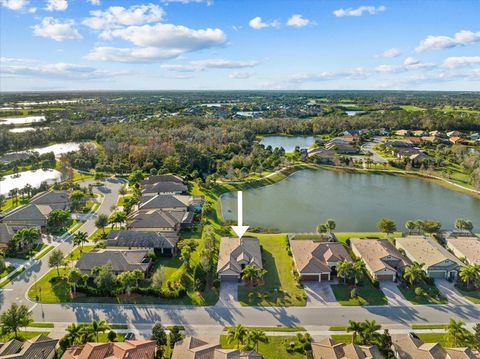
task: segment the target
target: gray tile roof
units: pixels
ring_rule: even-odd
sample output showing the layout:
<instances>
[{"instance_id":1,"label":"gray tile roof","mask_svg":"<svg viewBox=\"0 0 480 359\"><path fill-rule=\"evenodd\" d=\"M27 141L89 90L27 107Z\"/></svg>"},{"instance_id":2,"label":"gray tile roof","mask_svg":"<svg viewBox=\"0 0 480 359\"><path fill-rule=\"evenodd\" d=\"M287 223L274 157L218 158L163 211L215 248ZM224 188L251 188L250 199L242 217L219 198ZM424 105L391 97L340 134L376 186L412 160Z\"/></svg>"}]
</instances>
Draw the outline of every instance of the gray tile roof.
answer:
<instances>
[{"instance_id":1,"label":"gray tile roof","mask_svg":"<svg viewBox=\"0 0 480 359\"><path fill-rule=\"evenodd\" d=\"M157 195L150 197L142 197L141 199L142 201L140 205L140 209L162 209L166 208L187 209L187 206L182 202L172 195Z\"/></svg>"},{"instance_id":2,"label":"gray tile roof","mask_svg":"<svg viewBox=\"0 0 480 359\"><path fill-rule=\"evenodd\" d=\"M145 272L149 269L150 261L144 260L148 253L148 250L123 250L102 249L96 250L83 254L77 262L75 267L86 272L90 271L97 266L101 266L111 263L113 272L120 272L131 271L137 269L139 269Z\"/></svg>"},{"instance_id":3,"label":"gray tile roof","mask_svg":"<svg viewBox=\"0 0 480 359\"><path fill-rule=\"evenodd\" d=\"M150 210L148 211L138 211L134 213L129 217L128 222L128 228L169 228L176 229L176 225L180 223L179 221L168 212L160 210Z\"/></svg>"},{"instance_id":4,"label":"gray tile roof","mask_svg":"<svg viewBox=\"0 0 480 359\"><path fill-rule=\"evenodd\" d=\"M15 339L11 340L0 347L0 359L34 359L51 358L54 353L58 341L50 338L44 335L40 335L24 342L23 343Z\"/></svg>"},{"instance_id":5,"label":"gray tile roof","mask_svg":"<svg viewBox=\"0 0 480 359\"><path fill-rule=\"evenodd\" d=\"M49 205L53 208L58 209L64 209L68 207L69 203L69 195L67 191L44 191L46 192L41 192L35 195L28 201L32 204L45 205Z\"/></svg>"},{"instance_id":6,"label":"gray tile roof","mask_svg":"<svg viewBox=\"0 0 480 359\"><path fill-rule=\"evenodd\" d=\"M174 182L160 182L150 185L143 186L143 190L142 192L143 194L154 193L158 194L165 193L182 193L187 191L187 186L182 183Z\"/></svg>"},{"instance_id":7,"label":"gray tile roof","mask_svg":"<svg viewBox=\"0 0 480 359\"><path fill-rule=\"evenodd\" d=\"M51 206L45 205L30 204L16 208L5 214L1 221L5 222L12 221L45 220L48 220L48 215L52 210Z\"/></svg>"},{"instance_id":8,"label":"gray tile roof","mask_svg":"<svg viewBox=\"0 0 480 359\"><path fill-rule=\"evenodd\" d=\"M121 230L119 231L112 231L108 234L107 241L107 246L126 247L156 248L174 248L176 245L179 239L177 235L163 234L159 232L149 231L137 231Z\"/></svg>"},{"instance_id":9,"label":"gray tile roof","mask_svg":"<svg viewBox=\"0 0 480 359\"><path fill-rule=\"evenodd\" d=\"M13 236L14 235L14 231L12 227L6 224L2 223L0 223L0 244L3 245L7 245L10 240Z\"/></svg>"},{"instance_id":10,"label":"gray tile roof","mask_svg":"<svg viewBox=\"0 0 480 359\"><path fill-rule=\"evenodd\" d=\"M155 184L161 182L171 182L182 183L183 185L183 180L181 177L173 175L153 175L141 181L141 186L150 185Z\"/></svg>"}]
</instances>

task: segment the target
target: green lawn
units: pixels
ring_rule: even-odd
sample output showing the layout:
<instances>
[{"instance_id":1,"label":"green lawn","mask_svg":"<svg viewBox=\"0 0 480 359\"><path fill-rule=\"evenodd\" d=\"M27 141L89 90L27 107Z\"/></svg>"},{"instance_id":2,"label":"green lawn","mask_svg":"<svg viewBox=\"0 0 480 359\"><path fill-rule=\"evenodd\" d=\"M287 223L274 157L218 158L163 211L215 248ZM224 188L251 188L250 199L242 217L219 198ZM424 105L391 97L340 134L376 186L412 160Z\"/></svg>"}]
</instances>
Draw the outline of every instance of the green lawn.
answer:
<instances>
[{"instance_id":1,"label":"green lawn","mask_svg":"<svg viewBox=\"0 0 480 359\"><path fill-rule=\"evenodd\" d=\"M95 245L84 244L82 249L80 246L75 247L72 252L71 252L65 257L69 260L73 260L72 261L80 259L81 253L87 253L91 251L95 248Z\"/></svg>"},{"instance_id":2,"label":"green lawn","mask_svg":"<svg viewBox=\"0 0 480 359\"><path fill-rule=\"evenodd\" d=\"M40 301L45 302L69 302L71 299L70 290L70 286L65 279L63 280L57 277L57 273L56 269L52 269L38 280L30 289L28 293L28 297L33 300L34 300L38 297ZM68 272L69 268L60 268L60 275L64 275Z\"/></svg>"},{"instance_id":3,"label":"green lawn","mask_svg":"<svg viewBox=\"0 0 480 359\"><path fill-rule=\"evenodd\" d=\"M50 331L24 331L20 330L18 333L18 338L22 340L27 340L42 334L44 335L48 335ZM10 334L0 334L0 342L6 342L14 338L14 336L11 332Z\"/></svg>"},{"instance_id":4,"label":"green lawn","mask_svg":"<svg viewBox=\"0 0 480 359\"><path fill-rule=\"evenodd\" d=\"M249 327L245 327L248 329L251 330L258 330L266 332L303 332L307 330L303 327L297 327L277 326L270 327L266 326L253 326ZM234 327L225 327L224 330L225 332Z\"/></svg>"},{"instance_id":5,"label":"green lawn","mask_svg":"<svg viewBox=\"0 0 480 359\"><path fill-rule=\"evenodd\" d=\"M28 325L28 327L35 328L54 328L54 323L44 322L33 322Z\"/></svg>"},{"instance_id":6,"label":"green lawn","mask_svg":"<svg viewBox=\"0 0 480 359\"><path fill-rule=\"evenodd\" d=\"M447 334L445 333L416 333L416 334L423 342L428 343L439 343L443 346L446 347L450 347L450 345Z\"/></svg>"},{"instance_id":7,"label":"green lawn","mask_svg":"<svg viewBox=\"0 0 480 359\"><path fill-rule=\"evenodd\" d=\"M413 329L446 329L447 325L448 324L412 324L411 327Z\"/></svg>"},{"instance_id":8,"label":"green lawn","mask_svg":"<svg viewBox=\"0 0 480 359\"><path fill-rule=\"evenodd\" d=\"M347 326L331 326L330 328L329 326L329 331L345 331L347 330Z\"/></svg>"},{"instance_id":9,"label":"green lawn","mask_svg":"<svg viewBox=\"0 0 480 359\"><path fill-rule=\"evenodd\" d=\"M480 304L480 290L463 290L457 287L457 290L467 299L476 304Z\"/></svg>"},{"instance_id":10,"label":"green lawn","mask_svg":"<svg viewBox=\"0 0 480 359\"><path fill-rule=\"evenodd\" d=\"M286 345L296 338L295 337L283 336L269 336L268 339L268 343L260 343L258 351L262 354L265 359L304 359L305 355L301 353L288 353L286 349ZM223 335L219 337L222 348L236 348L236 343L228 343L228 337Z\"/></svg>"},{"instance_id":11,"label":"green lawn","mask_svg":"<svg viewBox=\"0 0 480 359\"><path fill-rule=\"evenodd\" d=\"M414 304L445 304L449 301L445 297L440 294L438 290L434 285L430 286L426 284L420 285L424 290L425 294L419 297L415 293L414 288L409 287L402 285L397 286L405 298Z\"/></svg>"},{"instance_id":12,"label":"green lawn","mask_svg":"<svg viewBox=\"0 0 480 359\"><path fill-rule=\"evenodd\" d=\"M238 295L238 299L242 305L281 306L302 306L306 305L306 295L304 290L298 283L293 274L293 259L288 255L287 246L287 236L284 234L251 234L259 239L261 245L263 250L262 254L263 266L267 272L264 278L264 284L256 288L251 288L244 286L239 286ZM251 291L255 294L251 302L248 295ZM279 291L275 295L275 289Z\"/></svg>"},{"instance_id":13,"label":"green lawn","mask_svg":"<svg viewBox=\"0 0 480 359\"><path fill-rule=\"evenodd\" d=\"M6 267L1 273L0 271L0 279L3 278L13 271L16 268L12 266L10 266Z\"/></svg>"},{"instance_id":14,"label":"green lawn","mask_svg":"<svg viewBox=\"0 0 480 359\"><path fill-rule=\"evenodd\" d=\"M337 300L341 305L348 306L371 305L387 305L387 299L384 294L380 289L374 287L369 280L363 280L362 284L357 289L358 297L352 299L351 296L352 287L348 285L346 286L342 284L335 284L331 286L334 294Z\"/></svg>"},{"instance_id":15,"label":"green lawn","mask_svg":"<svg viewBox=\"0 0 480 359\"><path fill-rule=\"evenodd\" d=\"M352 343L352 334L337 334L335 335L331 335L331 338L337 342L339 343L343 343L347 344Z\"/></svg>"},{"instance_id":16,"label":"green lawn","mask_svg":"<svg viewBox=\"0 0 480 359\"><path fill-rule=\"evenodd\" d=\"M426 111L424 110L426 109L422 108L412 105L403 105L399 107L405 111L409 112L413 112Z\"/></svg>"},{"instance_id":17,"label":"green lawn","mask_svg":"<svg viewBox=\"0 0 480 359\"><path fill-rule=\"evenodd\" d=\"M43 250L40 252L35 256L35 259L38 260L42 258L56 247L53 246L51 245L44 250Z\"/></svg>"},{"instance_id":18,"label":"green lawn","mask_svg":"<svg viewBox=\"0 0 480 359\"><path fill-rule=\"evenodd\" d=\"M5 200L0 208L0 211L5 211L11 208L12 207L14 207L13 199L11 198L9 198ZM28 204L28 200L26 198L24 199L20 199L19 197L18 201L18 205Z\"/></svg>"},{"instance_id":19,"label":"green lawn","mask_svg":"<svg viewBox=\"0 0 480 359\"><path fill-rule=\"evenodd\" d=\"M336 237L339 242L346 243L347 239L352 238L377 238L382 239L386 238L386 234L382 232L334 232ZM401 237L403 233L399 232L395 232L390 236L397 237Z\"/></svg>"}]
</instances>

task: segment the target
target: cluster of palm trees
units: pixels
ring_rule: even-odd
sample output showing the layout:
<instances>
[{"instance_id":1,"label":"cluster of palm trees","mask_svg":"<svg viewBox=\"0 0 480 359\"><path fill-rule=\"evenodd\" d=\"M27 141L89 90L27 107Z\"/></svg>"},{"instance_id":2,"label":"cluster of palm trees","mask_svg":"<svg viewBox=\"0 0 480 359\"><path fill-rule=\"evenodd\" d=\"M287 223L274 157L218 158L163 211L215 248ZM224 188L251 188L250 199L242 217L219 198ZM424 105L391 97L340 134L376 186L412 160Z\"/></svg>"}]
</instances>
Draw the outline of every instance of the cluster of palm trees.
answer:
<instances>
[{"instance_id":1,"label":"cluster of palm trees","mask_svg":"<svg viewBox=\"0 0 480 359\"><path fill-rule=\"evenodd\" d=\"M343 284L352 283L357 287L365 276L365 263L359 260L354 262L348 261L342 261L338 263L336 268L337 272L337 276L343 278Z\"/></svg>"},{"instance_id":2,"label":"cluster of palm trees","mask_svg":"<svg viewBox=\"0 0 480 359\"><path fill-rule=\"evenodd\" d=\"M475 289L480 289L480 264L468 264L460 269L459 273L459 277L461 281L462 281L466 284L466 288L468 289L477 288Z\"/></svg>"},{"instance_id":3,"label":"cluster of palm trees","mask_svg":"<svg viewBox=\"0 0 480 359\"><path fill-rule=\"evenodd\" d=\"M413 264L408 265L404 268L403 275L403 279L412 287L417 284L423 281L427 278L427 273L423 270L424 264L416 262L411 263Z\"/></svg>"},{"instance_id":4,"label":"cluster of palm trees","mask_svg":"<svg viewBox=\"0 0 480 359\"><path fill-rule=\"evenodd\" d=\"M30 184L26 184L23 188L15 188L10 190L8 196L12 199L12 203L15 207L19 205L19 200L18 196L20 195L20 196L23 200L25 197L25 195L28 199L33 193L33 188Z\"/></svg>"},{"instance_id":5,"label":"cluster of palm trees","mask_svg":"<svg viewBox=\"0 0 480 359\"><path fill-rule=\"evenodd\" d=\"M331 233L336 228L336 224L335 220L331 219L329 219L323 224L319 224L317 227L317 232L320 233L327 233L325 232Z\"/></svg>"},{"instance_id":6,"label":"cluster of palm trees","mask_svg":"<svg viewBox=\"0 0 480 359\"><path fill-rule=\"evenodd\" d=\"M384 330L382 334L380 331L381 329L381 325L377 324L375 320L366 320L362 322L358 322L350 320L347 328L347 332L352 332L352 341L354 344L365 345L376 345L382 353L385 358L392 358L393 354L391 351L392 340L388 330Z\"/></svg>"},{"instance_id":7,"label":"cluster of palm trees","mask_svg":"<svg viewBox=\"0 0 480 359\"><path fill-rule=\"evenodd\" d=\"M255 265L246 265L242 272L242 277L241 275L242 280L246 280L248 284L255 286L261 281L267 272L266 270Z\"/></svg>"},{"instance_id":8,"label":"cluster of palm trees","mask_svg":"<svg viewBox=\"0 0 480 359\"><path fill-rule=\"evenodd\" d=\"M469 219L457 218L455 222L455 228L459 230L472 231L474 227L472 221L468 220Z\"/></svg>"},{"instance_id":9,"label":"cluster of palm trees","mask_svg":"<svg viewBox=\"0 0 480 359\"><path fill-rule=\"evenodd\" d=\"M432 220L410 220L405 223L405 228L408 230L409 234L416 233L426 233L430 234L437 233L441 228L441 222Z\"/></svg>"},{"instance_id":10,"label":"cluster of palm trees","mask_svg":"<svg viewBox=\"0 0 480 359\"><path fill-rule=\"evenodd\" d=\"M73 323L69 325L66 329L67 334L61 339L60 344L63 348L67 348L73 345L78 344L83 344L94 341L99 342L100 334L106 332L112 328L103 320L94 320L89 324L81 324Z\"/></svg>"},{"instance_id":11,"label":"cluster of palm trees","mask_svg":"<svg viewBox=\"0 0 480 359\"><path fill-rule=\"evenodd\" d=\"M11 256L14 256L20 252L24 253L28 253L34 248L38 241L40 237L40 232L38 228L34 227L24 228L20 229L16 232L8 243L7 253Z\"/></svg>"},{"instance_id":12,"label":"cluster of palm trees","mask_svg":"<svg viewBox=\"0 0 480 359\"><path fill-rule=\"evenodd\" d=\"M480 343L475 343L474 335L467 329L465 327L465 323L460 320L456 321L451 318L449 323L446 327L448 343L451 347L474 347L480 345Z\"/></svg>"},{"instance_id":13,"label":"cluster of palm trees","mask_svg":"<svg viewBox=\"0 0 480 359\"><path fill-rule=\"evenodd\" d=\"M256 329L249 329L242 325L239 324L234 327L229 328L227 332L228 334L228 343L235 343L238 350L239 349L253 349L258 352L258 348L260 343L268 343L268 338L264 331Z\"/></svg>"}]
</instances>

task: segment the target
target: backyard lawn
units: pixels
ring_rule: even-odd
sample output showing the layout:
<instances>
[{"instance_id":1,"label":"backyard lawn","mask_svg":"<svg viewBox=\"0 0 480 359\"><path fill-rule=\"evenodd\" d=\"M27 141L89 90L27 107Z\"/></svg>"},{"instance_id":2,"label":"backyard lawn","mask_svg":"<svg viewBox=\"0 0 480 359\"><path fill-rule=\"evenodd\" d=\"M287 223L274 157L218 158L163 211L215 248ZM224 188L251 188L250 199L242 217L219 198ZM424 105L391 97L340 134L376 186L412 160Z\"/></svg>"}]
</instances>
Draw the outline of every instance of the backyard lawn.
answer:
<instances>
[{"instance_id":1,"label":"backyard lawn","mask_svg":"<svg viewBox=\"0 0 480 359\"><path fill-rule=\"evenodd\" d=\"M66 257L67 259L72 261L80 259L81 253L87 253L91 251L95 248L95 245L83 245L83 249L79 246L75 247L73 251L69 253Z\"/></svg>"},{"instance_id":2,"label":"backyard lawn","mask_svg":"<svg viewBox=\"0 0 480 359\"><path fill-rule=\"evenodd\" d=\"M286 347L292 340L295 340L295 337L285 336L269 336L268 339L268 343L260 343L258 351L262 354L265 359L304 359L305 355L301 353L288 353ZM228 336L221 336L220 341L221 347L227 349L232 348L236 348L236 343L228 343Z\"/></svg>"},{"instance_id":3,"label":"backyard lawn","mask_svg":"<svg viewBox=\"0 0 480 359\"><path fill-rule=\"evenodd\" d=\"M445 297L441 295L437 288L433 285L428 285L425 283L419 286L424 289L424 294L421 296L417 296L415 293L415 288L408 287L404 285L398 285L399 289L405 298L414 304L445 304L449 301Z\"/></svg>"},{"instance_id":4,"label":"backyard lawn","mask_svg":"<svg viewBox=\"0 0 480 359\"><path fill-rule=\"evenodd\" d=\"M44 335L48 335L50 331L24 331L20 330L19 329L18 334L19 339L25 340L30 339L37 336L42 334ZM10 334L0 334L0 342L6 342L14 338L14 334L12 333L8 333Z\"/></svg>"},{"instance_id":5,"label":"backyard lawn","mask_svg":"<svg viewBox=\"0 0 480 359\"><path fill-rule=\"evenodd\" d=\"M293 274L293 259L288 255L287 246L287 236L284 234L258 234L254 233L250 235L257 237L260 241L263 250L262 254L263 266L267 272L264 278L264 284L254 288L249 288L245 286L239 286L238 293L238 298L242 305L279 306L302 306L306 305L306 295L304 290L298 283ZM248 296L250 292L255 293L251 301Z\"/></svg>"},{"instance_id":6,"label":"backyard lawn","mask_svg":"<svg viewBox=\"0 0 480 359\"><path fill-rule=\"evenodd\" d=\"M383 292L379 289L374 287L369 280L363 280L361 285L357 289L357 298L351 298L351 292L353 288L352 286L346 286L342 284L335 284L331 286L334 294L337 300L341 305L348 306L371 305L387 305L387 300Z\"/></svg>"}]
</instances>

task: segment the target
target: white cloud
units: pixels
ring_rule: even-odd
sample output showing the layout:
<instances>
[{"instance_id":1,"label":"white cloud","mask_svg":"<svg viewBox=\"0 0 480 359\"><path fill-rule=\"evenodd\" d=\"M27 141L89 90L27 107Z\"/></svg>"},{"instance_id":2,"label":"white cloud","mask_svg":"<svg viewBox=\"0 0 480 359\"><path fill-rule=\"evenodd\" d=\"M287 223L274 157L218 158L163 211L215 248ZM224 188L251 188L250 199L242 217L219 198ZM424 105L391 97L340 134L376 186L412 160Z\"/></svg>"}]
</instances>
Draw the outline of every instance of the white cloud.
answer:
<instances>
[{"instance_id":1,"label":"white cloud","mask_svg":"<svg viewBox=\"0 0 480 359\"><path fill-rule=\"evenodd\" d=\"M419 63L420 62L412 57L408 57L406 58L405 59L403 63L407 66L414 65L415 65Z\"/></svg>"},{"instance_id":2,"label":"white cloud","mask_svg":"<svg viewBox=\"0 0 480 359\"><path fill-rule=\"evenodd\" d=\"M88 0L86 1L93 5L98 6L102 3L101 2L100 0Z\"/></svg>"},{"instance_id":3,"label":"white cloud","mask_svg":"<svg viewBox=\"0 0 480 359\"><path fill-rule=\"evenodd\" d=\"M126 62L149 62L172 58L187 53L224 45L226 41L226 37L222 30L209 28L198 30L191 29L187 27L170 24L159 24L154 25L132 26L120 29L112 30L109 35L113 38L119 38L130 42L138 47L133 48L101 47L97 47L88 54L86 58L92 60Z\"/></svg>"},{"instance_id":4,"label":"white cloud","mask_svg":"<svg viewBox=\"0 0 480 359\"><path fill-rule=\"evenodd\" d=\"M259 64L259 61L250 60L238 61L234 60L218 59L207 59L201 60L192 61L188 64L184 65L178 64L167 64L161 65L161 68L168 71L183 72L189 72L202 71L213 68L218 69L233 69L248 68L253 67Z\"/></svg>"},{"instance_id":5,"label":"white cloud","mask_svg":"<svg viewBox=\"0 0 480 359\"><path fill-rule=\"evenodd\" d=\"M415 50L418 52L422 52L431 49L442 49L468 45L473 43L480 42L480 32L475 32L467 30L462 30L462 31L455 33L453 37L445 36L429 36L420 42L419 46Z\"/></svg>"},{"instance_id":6,"label":"white cloud","mask_svg":"<svg viewBox=\"0 0 480 359\"><path fill-rule=\"evenodd\" d=\"M382 5L377 7L373 6L361 6L357 8L349 8L343 9L343 8L335 10L333 14L338 17L351 16L361 16L365 13L367 13L371 15L374 15L385 11L386 7Z\"/></svg>"},{"instance_id":7,"label":"white cloud","mask_svg":"<svg viewBox=\"0 0 480 359\"><path fill-rule=\"evenodd\" d=\"M119 28L123 26L141 25L161 20L164 15L163 9L154 4L146 4L142 5L135 5L128 8L121 6L110 6L106 11L98 10L90 11L90 16L82 21L82 24L95 30L107 30Z\"/></svg>"},{"instance_id":8,"label":"white cloud","mask_svg":"<svg viewBox=\"0 0 480 359\"><path fill-rule=\"evenodd\" d=\"M66 40L77 40L82 38L81 34L78 31L75 27L75 22L72 20L64 20L64 21L50 17L47 17L42 19L41 23L33 26L32 28L35 36L43 37L52 39L60 42Z\"/></svg>"},{"instance_id":9,"label":"white cloud","mask_svg":"<svg viewBox=\"0 0 480 359\"><path fill-rule=\"evenodd\" d=\"M45 9L47 11L65 11L68 7L68 1L66 0L47 0L46 6Z\"/></svg>"},{"instance_id":10,"label":"white cloud","mask_svg":"<svg viewBox=\"0 0 480 359\"><path fill-rule=\"evenodd\" d=\"M384 64L376 67L375 70L376 72L384 74L395 73L401 72L405 71L405 68L403 66L397 65L388 65Z\"/></svg>"},{"instance_id":11,"label":"white cloud","mask_svg":"<svg viewBox=\"0 0 480 359\"><path fill-rule=\"evenodd\" d=\"M391 48L384 51L384 52L375 56L375 57L388 58L393 58L397 57L401 55L401 50L397 48Z\"/></svg>"},{"instance_id":12,"label":"white cloud","mask_svg":"<svg viewBox=\"0 0 480 359\"><path fill-rule=\"evenodd\" d=\"M287 26L300 27L304 27L312 23L311 22L311 21L302 17L304 16L300 14L294 14L289 18L287 22Z\"/></svg>"},{"instance_id":13,"label":"white cloud","mask_svg":"<svg viewBox=\"0 0 480 359\"><path fill-rule=\"evenodd\" d=\"M17 76L38 77L46 77L51 78L52 76L69 79L89 79L102 78L123 75L127 74L127 72L114 72L99 70L95 68L81 65L62 63L54 63L50 64L47 64L31 66L14 66L8 65L2 67L2 73L5 74Z\"/></svg>"},{"instance_id":14,"label":"white cloud","mask_svg":"<svg viewBox=\"0 0 480 359\"><path fill-rule=\"evenodd\" d=\"M11 10L17 11L22 10L28 5L29 1L27 0L1 0L1 4L2 6Z\"/></svg>"},{"instance_id":15,"label":"white cloud","mask_svg":"<svg viewBox=\"0 0 480 359\"><path fill-rule=\"evenodd\" d=\"M208 5L208 6L213 5L213 0L162 0L163 3L178 3L182 4L199 3L204 3Z\"/></svg>"},{"instance_id":16,"label":"white cloud","mask_svg":"<svg viewBox=\"0 0 480 359\"><path fill-rule=\"evenodd\" d=\"M253 73L245 72L239 72L235 71L233 72L232 72L227 76L231 79L247 79L253 76Z\"/></svg>"},{"instance_id":17,"label":"white cloud","mask_svg":"<svg viewBox=\"0 0 480 359\"><path fill-rule=\"evenodd\" d=\"M444 67L449 68L455 68L469 65L473 65L480 64L480 56L462 56L460 57L449 57L444 60L443 65Z\"/></svg>"},{"instance_id":18,"label":"white cloud","mask_svg":"<svg viewBox=\"0 0 480 359\"><path fill-rule=\"evenodd\" d=\"M259 29L271 27L276 28L280 27L280 23L279 20L275 20L271 22L264 22L261 17L257 16L249 21L249 26L257 30Z\"/></svg>"}]
</instances>

